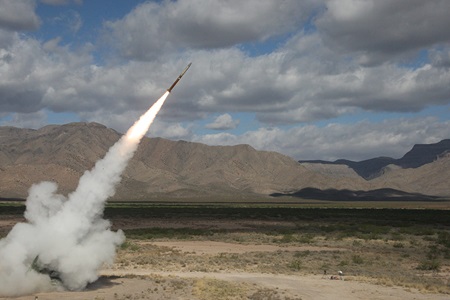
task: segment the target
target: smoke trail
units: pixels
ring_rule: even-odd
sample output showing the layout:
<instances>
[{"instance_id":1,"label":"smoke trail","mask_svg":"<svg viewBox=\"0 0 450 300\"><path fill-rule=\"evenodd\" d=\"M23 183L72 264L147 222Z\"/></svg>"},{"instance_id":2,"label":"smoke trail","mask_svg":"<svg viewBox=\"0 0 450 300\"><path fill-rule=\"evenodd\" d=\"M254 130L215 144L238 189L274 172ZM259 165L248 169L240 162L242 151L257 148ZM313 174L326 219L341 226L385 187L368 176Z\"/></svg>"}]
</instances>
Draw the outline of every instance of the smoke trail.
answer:
<instances>
[{"instance_id":1,"label":"smoke trail","mask_svg":"<svg viewBox=\"0 0 450 300\"><path fill-rule=\"evenodd\" d=\"M98 279L97 271L104 265L113 263L117 246L124 242L125 236L121 230L114 232L110 230L110 222L102 218L105 201L115 193L115 186L119 183L122 173L136 150L141 139L147 131L170 92L166 92L127 132L118 142L111 147L105 157L97 162L92 170L86 171L80 179L77 189L67 197L57 194L57 185L52 182L42 182L31 187L26 203L25 219L29 222L16 224L7 236L0 241L0 296L16 296L36 292L67 288L73 290L83 289L87 284ZM63 285L55 285L48 273L35 271L37 269L57 272Z\"/></svg>"}]
</instances>

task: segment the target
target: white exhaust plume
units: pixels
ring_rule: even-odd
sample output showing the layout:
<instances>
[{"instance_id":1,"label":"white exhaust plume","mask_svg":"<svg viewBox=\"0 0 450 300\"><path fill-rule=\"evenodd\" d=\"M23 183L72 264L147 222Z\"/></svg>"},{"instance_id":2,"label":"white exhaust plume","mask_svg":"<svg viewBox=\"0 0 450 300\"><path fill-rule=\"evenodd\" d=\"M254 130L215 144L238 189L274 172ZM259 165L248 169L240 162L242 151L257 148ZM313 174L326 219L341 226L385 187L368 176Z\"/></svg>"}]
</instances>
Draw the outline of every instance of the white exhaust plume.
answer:
<instances>
[{"instance_id":1,"label":"white exhaust plume","mask_svg":"<svg viewBox=\"0 0 450 300\"><path fill-rule=\"evenodd\" d=\"M115 187L121 179L121 175L137 148L141 138L145 135L168 95L167 91L128 131L116 144L111 147L105 157L97 162L93 169L84 173L75 191L67 196L56 194L57 184L52 182L42 182L31 187L26 203L25 219L29 222L16 224L6 237L0 241L0 296L17 296L36 292L60 289L79 290L98 279L98 270L105 264L113 263L117 248L126 238L121 230L114 232L110 230L110 222L102 218L106 200L115 194ZM50 277L52 272L60 278L62 284L55 284Z\"/></svg>"}]
</instances>

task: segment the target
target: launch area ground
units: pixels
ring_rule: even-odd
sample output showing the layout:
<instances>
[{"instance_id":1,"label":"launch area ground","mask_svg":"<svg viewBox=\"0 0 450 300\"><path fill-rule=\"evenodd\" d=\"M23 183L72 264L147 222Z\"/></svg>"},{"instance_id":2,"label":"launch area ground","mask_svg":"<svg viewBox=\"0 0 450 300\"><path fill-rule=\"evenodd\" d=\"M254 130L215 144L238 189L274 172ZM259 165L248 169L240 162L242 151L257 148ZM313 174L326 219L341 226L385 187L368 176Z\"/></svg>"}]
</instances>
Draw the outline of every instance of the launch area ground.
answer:
<instances>
[{"instance_id":1,"label":"launch area ground","mask_svg":"<svg viewBox=\"0 0 450 300\"><path fill-rule=\"evenodd\" d=\"M421 206L401 208L381 206L368 208L333 208L329 206L309 207L286 204L188 204L110 203L105 210L105 217L112 222L114 230L123 229L128 238L118 251L115 263L102 269L98 280L82 291L47 292L19 297L14 299L76 299L365 299L448 299L450 292L450 215L447 207L435 207L443 204L435 203L426 208ZM23 203L1 202L0 207L0 237L4 238L15 223L23 221Z\"/></svg>"}]
</instances>

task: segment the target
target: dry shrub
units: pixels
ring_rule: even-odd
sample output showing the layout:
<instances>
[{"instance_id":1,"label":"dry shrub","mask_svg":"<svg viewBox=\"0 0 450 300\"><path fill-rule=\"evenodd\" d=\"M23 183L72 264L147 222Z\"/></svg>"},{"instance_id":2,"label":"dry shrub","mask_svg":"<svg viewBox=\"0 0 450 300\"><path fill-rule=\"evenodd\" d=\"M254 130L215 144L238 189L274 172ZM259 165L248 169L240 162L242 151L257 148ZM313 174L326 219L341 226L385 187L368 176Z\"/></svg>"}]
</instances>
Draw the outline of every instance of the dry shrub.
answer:
<instances>
[{"instance_id":1,"label":"dry shrub","mask_svg":"<svg viewBox=\"0 0 450 300\"><path fill-rule=\"evenodd\" d=\"M203 278L195 281L193 288L193 295L197 296L199 299L204 300L217 299L215 300L226 299L247 299L247 293L250 287L246 284L240 283L233 283L221 280L207 278Z\"/></svg>"}]
</instances>

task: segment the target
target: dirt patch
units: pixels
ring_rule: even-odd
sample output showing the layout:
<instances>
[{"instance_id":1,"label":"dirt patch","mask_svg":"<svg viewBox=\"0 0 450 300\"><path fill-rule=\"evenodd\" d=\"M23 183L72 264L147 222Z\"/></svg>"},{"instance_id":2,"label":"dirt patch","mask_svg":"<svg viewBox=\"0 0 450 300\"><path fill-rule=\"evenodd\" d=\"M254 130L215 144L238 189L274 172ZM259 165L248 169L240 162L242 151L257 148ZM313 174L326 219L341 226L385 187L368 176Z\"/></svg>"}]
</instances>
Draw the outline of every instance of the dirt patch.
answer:
<instances>
[{"instance_id":1,"label":"dirt patch","mask_svg":"<svg viewBox=\"0 0 450 300\"><path fill-rule=\"evenodd\" d=\"M14 298L18 300L29 300L36 296L40 299L50 300L63 299L93 299L97 300L146 299L304 299L316 299L320 300L335 299L357 300L362 299L393 299L441 300L448 299L448 295L426 294L398 287L389 287L349 280L330 280L319 275L313 276L304 276L272 274L236 273L212 273L154 272L150 270L103 270L100 279L85 290L76 292L63 292L43 293ZM236 295L236 291L240 291L241 295Z\"/></svg>"},{"instance_id":2,"label":"dirt patch","mask_svg":"<svg viewBox=\"0 0 450 300\"><path fill-rule=\"evenodd\" d=\"M288 246L266 245L260 245L242 244L208 241L161 241L159 242L148 242L151 244L163 247L169 247L179 251L198 254L209 254L232 253L261 252L291 251L347 251L347 249L343 248L315 247L317 246Z\"/></svg>"},{"instance_id":3,"label":"dirt patch","mask_svg":"<svg viewBox=\"0 0 450 300\"><path fill-rule=\"evenodd\" d=\"M444 248L438 242L446 231L429 226L410 225L394 228L390 225L336 220L316 220L244 219L214 219L210 217L131 218L127 216L111 218L115 228L130 229L129 239L118 251L116 263L101 270L99 280L90 285L83 291L42 293L15 298L19 300L32 299L37 296L41 299L93 299L97 300L154 299L310 299L400 299L437 300L448 299L448 281L450 269L447 258L437 250ZM416 267L422 262L427 262L431 254L439 259L439 270L420 270ZM23 217L1 217L0 230L8 230ZM135 233L135 238L130 238L133 229L150 229L149 237ZM337 276L338 280L329 280L332 275L336 276L339 269L344 271L344 276ZM151 230L156 228L166 228L170 230ZM200 229L190 231L177 229Z\"/></svg>"}]
</instances>

